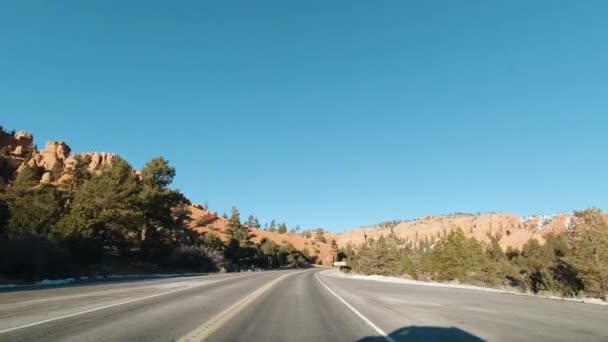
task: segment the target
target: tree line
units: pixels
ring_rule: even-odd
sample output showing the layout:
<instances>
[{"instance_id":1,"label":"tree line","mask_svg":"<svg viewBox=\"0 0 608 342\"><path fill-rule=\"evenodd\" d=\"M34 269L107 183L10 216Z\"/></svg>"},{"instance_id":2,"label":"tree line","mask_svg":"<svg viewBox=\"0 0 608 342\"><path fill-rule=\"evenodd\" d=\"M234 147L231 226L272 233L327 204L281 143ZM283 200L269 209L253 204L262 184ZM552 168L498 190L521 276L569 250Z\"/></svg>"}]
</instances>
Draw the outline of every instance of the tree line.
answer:
<instances>
[{"instance_id":1,"label":"tree line","mask_svg":"<svg viewBox=\"0 0 608 342\"><path fill-rule=\"evenodd\" d=\"M310 238L314 237L316 241L327 243L326 239L324 235L325 231L321 228L314 229L304 230L299 225L289 228L285 222L281 223L277 223L277 221L273 219L268 223L267 221L263 226L259 223L259 219L252 215L249 215L247 219L243 224L251 228L275 233L284 234L290 233L291 234L298 234ZM223 214L224 218L228 219L229 218L227 214Z\"/></svg>"},{"instance_id":2,"label":"tree line","mask_svg":"<svg viewBox=\"0 0 608 342\"><path fill-rule=\"evenodd\" d=\"M88 156L76 155L74 167L68 169L69 179L63 184L39 184L42 170L23 166L14 176L7 168L4 155L0 155L1 178L0 183L0 277L7 279L28 280L108 273L123 269L139 271L177 270L192 271L237 271L245 269L305 265L307 257L290 245L277 246L273 241L251 242L246 225L241 224L238 209L233 209L228 230L229 241L224 242L212 233L202 236L187 228L190 218L189 201L180 191L170 188L177 171L162 157L152 159L137 173L123 158L116 157L98 173L88 171L90 160Z\"/></svg>"},{"instance_id":3,"label":"tree line","mask_svg":"<svg viewBox=\"0 0 608 342\"><path fill-rule=\"evenodd\" d=\"M589 209L575 213L571 227L566 233L559 235L549 235L544 243L532 238L524 244L521 249L509 247L504 251L500 244L501 234L489 234L489 242L483 242L471 237L467 237L461 228L432 237L411 241L398 238L393 231L387 236L382 236L375 240L371 239L359 246L349 246L340 250L340 254L347 258L354 273L409 277L420 280L453 281L488 286L514 288L535 293L549 293L567 296L591 296L608 300L608 225L598 209Z\"/></svg>"}]
</instances>

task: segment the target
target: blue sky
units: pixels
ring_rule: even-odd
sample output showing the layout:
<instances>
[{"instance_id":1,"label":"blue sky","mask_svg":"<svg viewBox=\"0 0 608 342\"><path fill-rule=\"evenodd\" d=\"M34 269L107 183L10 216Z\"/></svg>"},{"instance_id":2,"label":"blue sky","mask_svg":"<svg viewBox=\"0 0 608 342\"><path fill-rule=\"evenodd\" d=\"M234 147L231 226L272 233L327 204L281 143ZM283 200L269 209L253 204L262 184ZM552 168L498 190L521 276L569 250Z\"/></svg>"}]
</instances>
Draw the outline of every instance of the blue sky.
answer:
<instances>
[{"instance_id":1,"label":"blue sky","mask_svg":"<svg viewBox=\"0 0 608 342\"><path fill-rule=\"evenodd\" d=\"M306 228L321 227L336 231L386 220L457 212L499 211L520 214L552 213L594 206L608 208L607 150L608 102L608 4L604 1L247 1L40 1L0 3L0 125L34 132L39 147L47 140L64 140L76 151L105 151L118 153L138 168L154 156L163 155L178 169L175 185L196 202L206 202L221 213L236 205L244 215L255 213L263 222L273 218Z\"/></svg>"}]
</instances>

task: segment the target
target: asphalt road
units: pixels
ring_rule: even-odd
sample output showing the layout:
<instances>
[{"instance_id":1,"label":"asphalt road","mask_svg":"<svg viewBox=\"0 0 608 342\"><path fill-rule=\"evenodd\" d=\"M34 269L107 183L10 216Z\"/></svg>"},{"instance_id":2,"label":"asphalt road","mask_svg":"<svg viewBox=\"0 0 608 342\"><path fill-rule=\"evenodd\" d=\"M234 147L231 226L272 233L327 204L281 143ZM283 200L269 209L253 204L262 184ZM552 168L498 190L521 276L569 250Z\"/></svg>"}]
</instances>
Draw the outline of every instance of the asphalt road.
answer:
<instances>
[{"instance_id":1,"label":"asphalt road","mask_svg":"<svg viewBox=\"0 0 608 342\"><path fill-rule=\"evenodd\" d=\"M468 290L397 284L344 278L334 275L332 270L299 270L233 274L29 290L0 293L0 341L335 341L608 341L608 307L532 297Z\"/></svg>"}]
</instances>

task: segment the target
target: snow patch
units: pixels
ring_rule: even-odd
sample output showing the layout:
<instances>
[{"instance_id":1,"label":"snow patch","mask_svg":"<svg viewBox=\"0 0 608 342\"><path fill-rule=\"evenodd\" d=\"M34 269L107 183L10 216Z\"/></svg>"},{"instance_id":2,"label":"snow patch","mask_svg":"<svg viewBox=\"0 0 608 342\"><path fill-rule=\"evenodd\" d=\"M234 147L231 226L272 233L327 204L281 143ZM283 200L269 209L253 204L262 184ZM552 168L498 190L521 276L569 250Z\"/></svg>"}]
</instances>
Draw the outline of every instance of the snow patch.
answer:
<instances>
[{"instance_id":1,"label":"snow patch","mask_svg":"<svg viewBox=\"0 0 608 342\"><path fill-rule=\"evenodd\" d=\"M36 282L28 284L10 284L0 285L0 289L8 289L21 287L42 286L50 286L65 285L73 283L78 280L74 278L67 278L65 279L46 279Z\"/></svg>"},{"instance_id":2,"label":"snow patch","mask_svg":"<svg viewBox=\"0 0 608 342\"><path fill-rule=\"evenodd\" d=\"M77 282L96 281L110 280L131 279L152 279L167 278L185 276L192 276L201 275L201 273L172 273L170 274L144 274L122 275L112 275L102 276L98 275L90 276L85 276L77 278L52 279L48 279L26 284L8 284L0 285L0 290L5 289L42 286L56 286L73 284Z\"/></svg>"},{"instance_id":3,"label":"snow patch","mask_svg":"<svg viewBox=\"0 0 608 342\"><path fill-rule=\"evenodd\" d=\"M559 218L560 215L567 215L566 219L564 223L565 227L567 230L571 229L571 224L572 214L568 213L556 213L551 215L536 215L524 216L520 217L520 223L524 225L535 219L538 219L538 222L536 224L535 230L539 231L543 231L547 225L551 223L555 220Z\"/></svg>"},{"instance_id":4,"label":"snow patch","mask_svg":"<svg viewBox=\"0 0 608 342\"><path fill-rule=\"evenodd\" d=\"M537 216L524 216L520 217L520 223L522 224L526 224L530 221L532 220Z\"/></svg>"},{"instance_id":5,"label":"snow patch","mask_svg":"<svg viewBox=\"0 0 608 342\"><path fill-rule=\"evenodd\" d=\"M558 216L554 215L543 215L539 217L539 220L537 224L536 230L541 231Z\"/></svg>"}]
</instances>

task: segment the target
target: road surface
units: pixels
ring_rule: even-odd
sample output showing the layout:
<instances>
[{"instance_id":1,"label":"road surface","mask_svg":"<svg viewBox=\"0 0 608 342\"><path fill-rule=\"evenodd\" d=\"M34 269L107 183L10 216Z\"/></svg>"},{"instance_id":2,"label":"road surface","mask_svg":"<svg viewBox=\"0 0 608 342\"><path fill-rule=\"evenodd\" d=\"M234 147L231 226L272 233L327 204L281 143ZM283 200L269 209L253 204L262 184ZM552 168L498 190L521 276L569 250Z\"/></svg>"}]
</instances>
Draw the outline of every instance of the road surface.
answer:
<instances>
[{"instance_id":1,"label":"road surface","mask_svg":"<svg viewBox=\"0 0 608 342\"><path fill-rule=\"evenodd\" d=\"M183 278L51 288L0 293L0 341L315 341L574 341L608 341L608 306L603 306L481 291L389 283L340 277L332 270L311 269L227 274Z\"/></svg>"}]
</instances>

